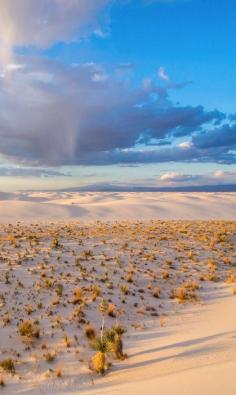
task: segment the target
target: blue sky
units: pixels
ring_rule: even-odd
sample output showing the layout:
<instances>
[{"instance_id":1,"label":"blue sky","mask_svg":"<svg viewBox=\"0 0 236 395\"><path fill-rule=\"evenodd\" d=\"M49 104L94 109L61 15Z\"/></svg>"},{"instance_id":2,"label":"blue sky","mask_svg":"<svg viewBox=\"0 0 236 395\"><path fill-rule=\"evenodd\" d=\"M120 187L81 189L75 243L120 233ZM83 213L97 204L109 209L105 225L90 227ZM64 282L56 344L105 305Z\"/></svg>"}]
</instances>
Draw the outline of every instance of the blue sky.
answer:
<instances>
[{"instance_id":1,"label":"blue sky","mask_svg":"<svg viewBox=\"0 0 236 395\"><path fill-rule=\"evenodd\" d=\"M26 53L42 54L68 64L84 62L93 62L105 64L129 63L136 65L135 76L138 80L154 74L159 65L165 65L166 70L175 81L193 81L193 85L174 97L184 103L198 104L200 103L210 109L220 106L221 110L231 112L235 111L236 93L236 80L235 76L236 62L236 53L235 49L236 33L235 21L236 15L235 1L229 0L224 2L209 0L190 0L163 2L151 2L144 4L143 1L135 0L126 5L122 2L114 5L111 9L110 16L109 32L104 40L95 34L79 43L58 43L45 51L29 48ZM20 49L23 53L27 51Z\"/></svg>"},{"instance_id":2,"label":"blue sky","mask_svg":"<svg viewBox=\"0 0 236 395\"><path fill-rule=\"evenodd\" d=\"M0 22L1 69L0 88L0 100L2 107L0 114L0 190L7 190L37 188L59 188L100 183L122 183L156 186L167 186L214 184L235 184L236 120L236 53L235 49L236 33L236 5L234 1L196 0L151 1L67 0L58 7L56 0L42 0L38 6L32 7L29 0L21 0L19 8L14 0L2 0Z\"/></svg>"}]
</instances>

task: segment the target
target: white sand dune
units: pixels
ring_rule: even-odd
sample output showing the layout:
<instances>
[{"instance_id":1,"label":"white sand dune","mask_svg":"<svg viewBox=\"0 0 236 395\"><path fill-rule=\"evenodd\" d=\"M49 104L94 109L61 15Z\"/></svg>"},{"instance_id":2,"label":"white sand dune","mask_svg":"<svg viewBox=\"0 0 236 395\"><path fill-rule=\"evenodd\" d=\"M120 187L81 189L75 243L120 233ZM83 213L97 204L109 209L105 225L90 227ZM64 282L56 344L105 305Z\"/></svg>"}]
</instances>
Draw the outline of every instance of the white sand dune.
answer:
<instances>
[{"instance_id":1,"label":"white sand dune","mask_svg":"<svg viewBox=\"0 0 236 395\"><path fill-rule=\"evenodd\" d=\"M236 296L232 295L231 288L219 284L216 288L210 286L207 305L203 306L196 305L191 307L187 307L185 311L168 318L165 325L161 329L158 321L155 327L149 330L140 331L130 334L127 340L129 359L116 364L106 377L93 377L92 381L81 387L79 391L69 379L62 379L61 383L57 381L45 384L39 394L75 395L115 395L119 394L130 395L154 395L158 394L165 395L236 395L236 381L235 377L236 363ZM21 392L14 389L14 392L7 392L8 395L18 394L39 395L38 390L30 389Z\"/></svg>"},{"instance_id":2,"label":"white sand dune","mask_svg":"<svg viewBox=\"0 0 236 395\"><path fill-rule=\"evenodd\" d=\"M112 373L104 379L96 382L94 386L94 390L84 391L85 395L109 395L123 394L136 395L154 395L158 394L165 395L201 395L206 394L211 395L236 395L236 387L235 371L236 367L236 296L230 296L229 289L218 289L209 292L213 300L206 306L189 309L185 314L177 315L163 328L155 328L151 331L136 334L130 340L133 346L130 350L130 359L122 366L117 366L117 371Z\"/></svg>"},{"instance_id":3,"label":"white sand dune","mask_svg":"<svg viewBox=\"0 0 236 395\"><path fill-rule=\"evenodd\" d=\"M0 254L0 344L0 378L5 385L0 392L10 395L79 395L114 395L118 394L131 395L236 395L235 371L236 367L236 283L235 222L169 221L135 222L76 224L68 223L33 225L23 223L16 226L0 224L1 249ZM130 358L118 360L110 353L108 358L113 364L105 376L98 375L87 368L93 354L87 338L84 325L89 322L99 336L101 324L100 304L103 298L113 305L118 313L117 318L127 329L124 339L124 349ZM66 214L66 196L52 196L58 200L52 204L47 201L49 195L33 196L40 201L31 202L32 196L27 195L24 201L3 201L3 206L12 205L11 220L21 210L22 215L35 220L35 206L42 218L46 218L49 208L55 208L54 215ZM39 327L39 336L26 336L19 331L19 323L29 320ZM118 200L116 195L88 195L89 201L97 200L96 205ZM208 211L213 203L215 196L200 195L200 201L208 200ZM113 315L106 314L105 327L110 328L115 323ZM11 359L16 369L13 376L3 363ZM137 199L137 194L128 196L123 194L118 196L122 204L126 206L126 199ZM99 285L99 294L93 299L94 285ZM55 373L58 367L62 369L61 378ZM84 210L82 204L70 210ZM76 289L81 297L75 300ZM183 196L187 201L195 197ZM74 195L68 198L76 200L78 196ZM61 287L61 293L57 292L59 283ZM86 195L82 195L86 206ZM54 359L48 360L48 353Z\"/></svg>"},{"instance_id":4,"label":"white sand dune","mask_svg":"<svg viewBox=\"0 0 236 395\"><path fill-rule=\"evenodd\" d=\"M207 219L223 219L227 220L236 219L236 193L172 193L160 192L150 193L146 192L134 193L119 192L107 193L97 193L93 192L89 193L65 192L33 192L35 193L0 194L0 222L23 220L28 221L65 220L69 219L92 220L101 219L105 220L134 219L152 219L156 218L161 219Z\"/></svg>"}]
</instances>

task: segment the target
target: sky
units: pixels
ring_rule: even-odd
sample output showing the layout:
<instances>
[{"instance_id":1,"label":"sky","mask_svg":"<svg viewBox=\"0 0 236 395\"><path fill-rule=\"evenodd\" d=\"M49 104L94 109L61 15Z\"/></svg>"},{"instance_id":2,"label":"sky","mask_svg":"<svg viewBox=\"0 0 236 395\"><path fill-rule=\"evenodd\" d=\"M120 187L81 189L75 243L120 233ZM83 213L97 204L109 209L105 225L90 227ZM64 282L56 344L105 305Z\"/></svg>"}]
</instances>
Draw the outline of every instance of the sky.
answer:
<instances>
[{"instance_id":1,"label":"sky","mask_svg":"<svg viewBox=\"0 0 236 395\"><path fill-rule=\"evenodd\" d=\"M0 191L10 191L28 189L63 189L88 185L95 186L113 185L117 186L172 187L202 185L236 185L236 23L236 2L232 0L99 0L1 0L0 7Z\"/></svg>"}]
</instances>

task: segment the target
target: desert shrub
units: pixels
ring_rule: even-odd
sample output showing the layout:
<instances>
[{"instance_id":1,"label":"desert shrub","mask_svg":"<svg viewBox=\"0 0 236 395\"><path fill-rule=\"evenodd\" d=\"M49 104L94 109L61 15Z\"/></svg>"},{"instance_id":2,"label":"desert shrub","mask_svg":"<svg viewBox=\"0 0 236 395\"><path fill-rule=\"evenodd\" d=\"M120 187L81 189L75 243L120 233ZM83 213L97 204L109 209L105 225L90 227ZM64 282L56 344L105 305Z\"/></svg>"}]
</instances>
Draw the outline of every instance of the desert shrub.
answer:
<instances>
[{"instance_id":1,"label":"desert shrub","mask_svg":"<svg viewBox=\"0 0 236 395\"><path fill-rule=\"evenodd\" d=\"M59 365L57 368L56 366L55 373L56 377L61 378L62 376L62 369Z\"/></svg>"},{"instance_id":2,"label":"desert shrub","mask_svg":"<svg viewBox=\"0 0 236 395\"><path fill-rule=\"evenodd\" d=\"M5 371L9 373L10 373L14 374L15 372L15 366L14 362L12 358L8 358L3 360L0 362L0 368Z\"/></svg>"},{"instance_id":3,"label":"desert shrub","mask_svg":"<svg viewBox=\"0 0 236 395\"><path fill-rule=\"evenodd\" d=\"M170 276L168 271L163 271L162 274L162 278L164 279L168 279Z\"/></svg>"},{"instance_id":4,"label":"desert shrub","mask_svg":"<svg viewBox=\"0 0 236 395\"><path fill-rule=\"evenodd\" d=\"M120 288L122 292L124 295L128 295L129 293L129 287L126 285L121 285Z\"/></svg>"},{"instance_id":5,"label":"desert shrub","mask_svg":"<svg viewBox=\"0 0 236 395\"><path fill-rule=\"evenodd\" d=\"M0 387L4 387L5 385L5 383L2 377L0 375Z\"/></svg>"},{"instance_id":6,"label":"desert shrub","mask_svg":"<svg viewBox=\"0 0 236 395\"><path fill-rule=\"evenodd\" d=\"M102 337L98 336L100 337L95 338L92 344L92 348L96 351L96 353L92 358L90 368L91 366L91 369L98 373L103 374L105 373L105 370L110 366L107 362L107 354L110 350L109 348L109 344L106 338L107 337Z\"/></svg>"},{"instance_id":7,"label":"desert shrub","mask_svg":"<svg viewBox=\"0 0 236 395\"><path fill-rule=\"evenodd\" d=\"M97 297L101 296L101 288L97 285L95 284L93 287L92 299L94 302L97 298Z\"/></svg>"},{"instance_id":8,"label":"desert shrub","mask_svg":"<svg viewBox=\"0 0 236 395\"><path fill-rule=\"evenodd\" d=\"M87 324L89 325L86 325L85 330L85 334L88 339L91 340L95 338L95 331L92 325L91 324Z\"/></svg>"},{"instance_id":9,"label":"desert shrub","mask_svg":"<svg viewBox=\"0 0 236 395\"><path fill-rule=\"evenodd\" d=\"M115 311L116 307L115 304L111 303L109 303L108 308L108 314L109 316L114 318L116 316L116 312Z\"/></svg>"},{"instance_id":10,"label":"desert shrub","mask_svg":"<svg viewBox=\"0 0 236 395\"><path fill-rule=\"evenodd\" d=\"M126 278L126 279L128 283L132 283L133 282L133 278L132 273L128 273L127 277Z\"/></svg>"},{"instance_id":11,"label":"desert shrub","mask_svg":"<svg viewBox=\"0 0 236 395\"><path fill-rule=\"evenodd\" d=\"M73 295L73 302L74 304L81 303L83 300L83 292L81 288L78 288L74 290Z\"/></svg>"},{"instance_id":12,"label":"desert shrub","mask_svg":"<svg viewBox=\"0 0 236 395\"><path fill-rule=\"evenodd\" d=\"M56 292L57 296L61 297L63 293L63 285L59 283L59 284L56 285Z\"/></svg>"},{"instance_id":13,"label":"desert shrub","mask_svg":"<svg viewBox=\"0 0 236 395\"><path fill-rule=\"evenodd\" d=\"M22 337L31 338L39 338L40 334L40 332L39 327L34 324L33 322L29 321L23 321L19 326L18 328L19 332Z\"/></svg>"},{"instance_id":14,"label":"desert shrub","mask_svg":"<svg viewBox=\"0 0 236 395\"><path fill-rule=\"evenodd\" d=\"M153 297L158 298L160 297L160 288L159 287L155 287L154 289L153 287L152 293Z\"/></svg>"},{"instance_id":15,"label":"desert shrub","mask_svg":"<svg viewBox=\"0 0 236 395\"><path fill-rule=\"evenodd\" d=\"M178 302L182 302L186 300L187 298L187 293L186 288L182 287L178 287L180 288L177 288L174 292L175 299L176 298L180 301Z\"/></svg>"},{"instance_id":16,"label":"desert shrub","mask_svg":"<svg viewBox=\"0 0 236 395\"><path fill-rule=\"evenodd\" d=\"M120 360L122 360L126 358L126 356L123 352L123 342L122 337L126 330L122 325L116 324L118 325L115 325L110 329L105 332L105 337L107 341L109 350L114 353L115 357Z\"/></svg>"},{"instance_id":17,"label":"desert shrub","mask_svg":"<svg viewBox=\"0 0 236 395\"><path fill-rule=\"evenodd\" d=\"M52 363L53 362L55 358L55 354L50 353L52 352L48 352L44 354L45 361L48 363Z\"/></svg>"}]
</instances>

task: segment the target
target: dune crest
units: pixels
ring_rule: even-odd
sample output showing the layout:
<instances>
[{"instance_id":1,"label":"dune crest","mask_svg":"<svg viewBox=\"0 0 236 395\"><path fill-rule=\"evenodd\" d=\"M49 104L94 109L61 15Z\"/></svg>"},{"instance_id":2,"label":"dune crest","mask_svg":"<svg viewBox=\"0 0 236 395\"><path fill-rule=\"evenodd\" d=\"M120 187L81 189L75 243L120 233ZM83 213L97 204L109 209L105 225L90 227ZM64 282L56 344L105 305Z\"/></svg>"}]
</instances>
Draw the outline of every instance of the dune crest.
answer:
<instances>
[{"instance_id":1,"label":"dune crest","mask_svg":"<svg viewBox=\"0 0 236 395\"><path fill-rule=\"evenodd\" d=\"M200 220L223 219L227 220L236 219L236 193L194 193L145 192L68 192L23 192L25 193L6 194L0 193L0 222L23 220L36 221L77 219L86 221L103 219L105 220L140 219L144 220L155 219L173 219Z\"/></svg>"}]
</instances>

